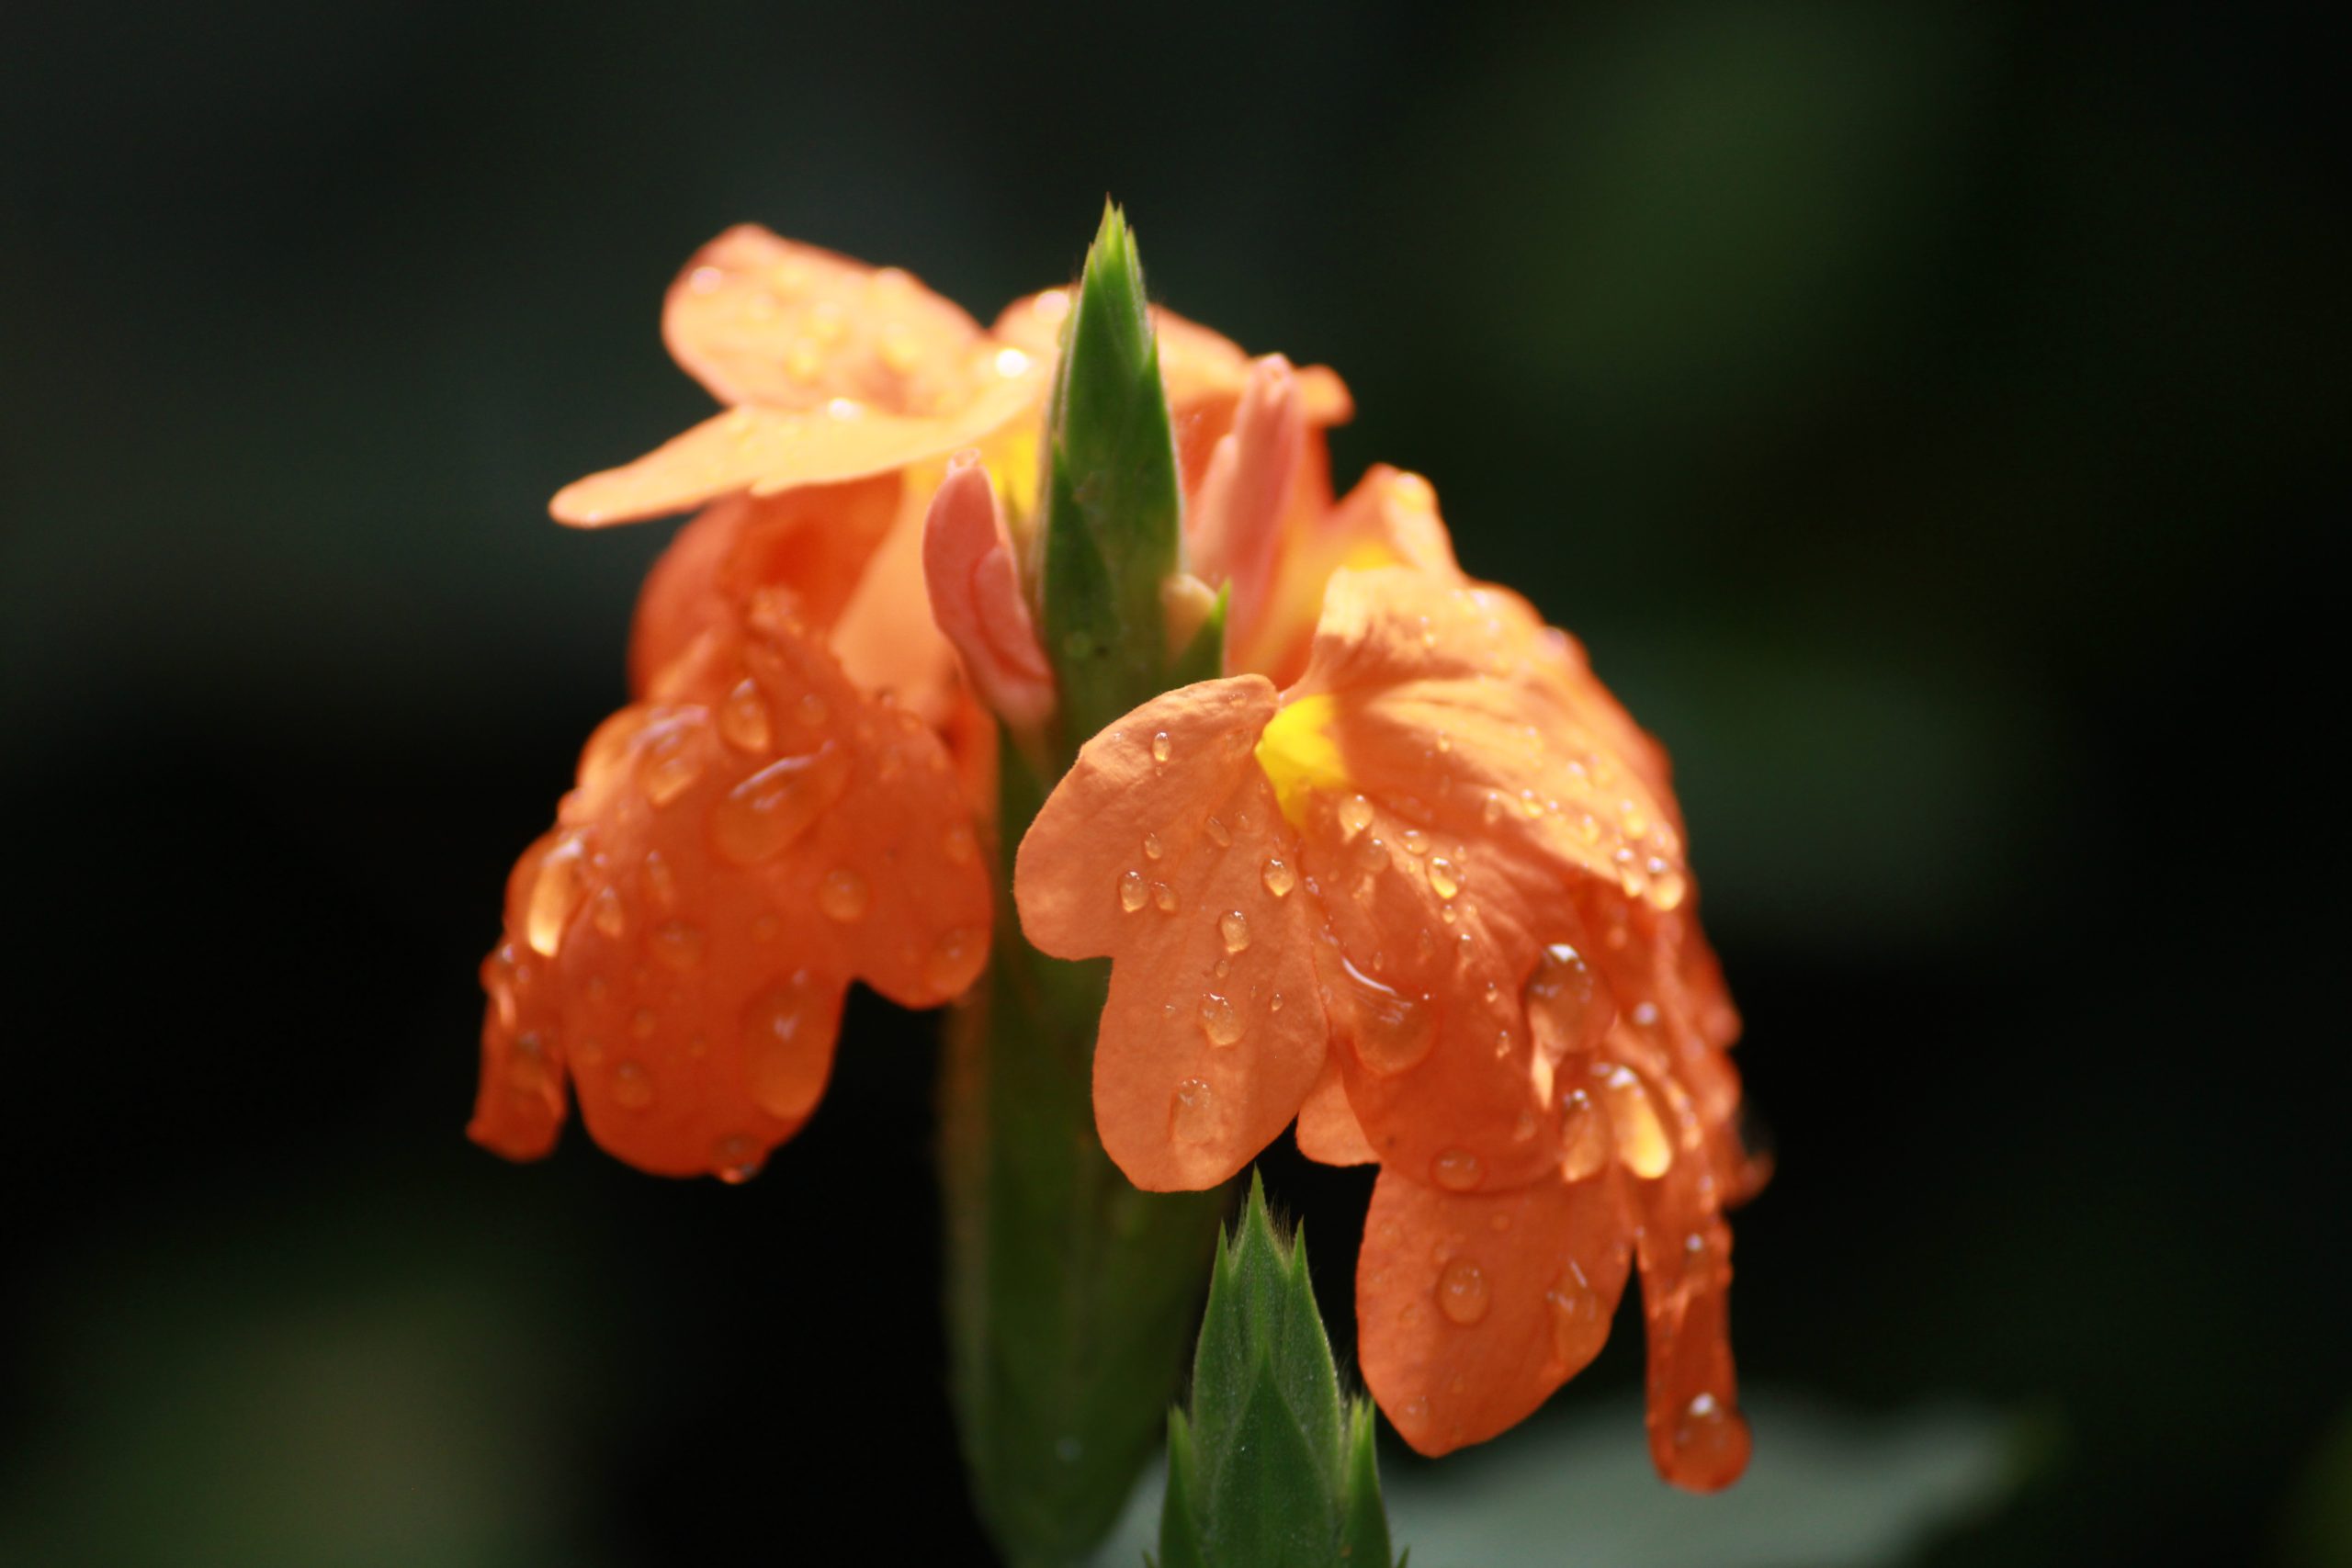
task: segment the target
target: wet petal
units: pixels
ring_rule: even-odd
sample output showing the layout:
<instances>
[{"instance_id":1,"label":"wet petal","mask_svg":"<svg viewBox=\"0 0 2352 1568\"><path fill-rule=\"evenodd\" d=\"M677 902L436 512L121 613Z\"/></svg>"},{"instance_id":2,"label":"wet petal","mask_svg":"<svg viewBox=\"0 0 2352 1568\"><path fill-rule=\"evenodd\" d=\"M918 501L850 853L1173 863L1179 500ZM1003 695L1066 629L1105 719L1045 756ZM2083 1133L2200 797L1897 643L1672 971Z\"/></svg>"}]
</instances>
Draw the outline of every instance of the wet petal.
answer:
<instances>
[{"instance_id":1,"label":"wet petal","mask_svg":"<svg viewBox=\"0 0 2352 1568\"><path fill-rule=\"evenodd\" d=\"M1030 409L1044 395L1044 374L1033 367L1009 376L993 369L994 356L983 353L972 377L970 395L935 415L903 415L879 406L844 397L806 411L741 406L708 419L633 463L576 481L557 493L550 510L560 521L582 526L602 526L674 513L735 492L773 493L806 485L836 483L887 473L971 446Z\"/></svg>"},{"instance_id":2,"label":"wet petal","mask_svg":"<svg viewBox=\"0 0 2352 1568\"><path fill-rule=\"evenodd\" d=\"M985 961L990 897L962 786L938 738L910 714L865 700L817 642L758 605L747 634L710 633L663 673L652 701L623 711L593 737L554 835L524 858L509 910L509 947L541 966L529 998L546 1009L592 1133L611 1153L655 1173L746 1176L811 1114L828 1077L844 986L856 976L906 1006L935 1006L967 988ZM494 1146L519 1153L512 1110L487 1100L481 1113ZM503 1005L492 984L492 1024Z\"/></svg>"},{"instance_id":3,"label":"wet petal","mask_svg":"<svg viewBox=\"0 0 2352 1568\"><path fill-rule=\"evenodd\" d=\"M755 595L778 589L786 592L797 614L812 627L829 627L841 616L899 512L902 481L893 475L835 486L817 486L768 497L736 495L715 504L684 526L655 563L639 594L631 637L630 663L633 693L642 695L661 671L708 630L741 621Z\"/></svg>"},{"instance_id":4,"label":"wet petal","mask_svg":"<svg viewBox=\"0 0 2352 1568\"><path fill-rule=\"evenodd\" d=\"M1191 685L1148 703L1087 745L1037 817L1018 853L1014 886L1025 933L1039 949L1060 957L1112 956L1114 965L1093 1064L1097 1122L1107 1151L1132 1182L1148 1190L1204 1189L1229 1177L1291 1122L1322 1067L1327 1027L1317 989L1306 901L1281 874L1296 851L1250 746L1275 705L1272 686L1253 677Z\"/></svg>"},{"instance_id":5,"label":"wet petal","mask_svg":"<svg viewBox=\"0 0 2352 1568\"><path fill-rule=\"evenodd\" d=\"M934 414L962 399L968 359L982 334L968 315L898 268L874 268L820 248L786 240L758 226L730 228L697 253L671 287L663 312L663 336L677 362L723 402L807 412L834 398L849 398L897 414Z\"/></svg>"},{"instance_id":6,"label":"wet petal","mask_svg":"<svg viewBox=\"0 0 2352 1568\"><path fill-rule=\"evenodd\" d=\"M1653 1461L1660 1473L1678 1485L1701 1493L1719 1490L1739 1478L1750 1454L1750 1433L1738 1409L1727 1322L1731 1237L1695 1169L1646 1188L1639 1197L1642 1223L1638 1250L1647 1340L1646 1421Z\"/></svg>"},{"instance_id":7,"label":"wet petal","mask_svg":"<svg viewBox=\"0 0 2352 1568\"><path fill-rule=\"evenodd\" d=\"M1555 1179L1497 1193L1453 1194L1384 1168L1374 1190L1358 1269L1359 1358L1370 1391L1402 1437L1421 1454L1435 1455L1493 1437L1527 1416L1596 1354L1604 1341L1627 1272L1629 1225L1615 1182L1599 1179L1570 1185Z\"/></svg>"}]
</instances>

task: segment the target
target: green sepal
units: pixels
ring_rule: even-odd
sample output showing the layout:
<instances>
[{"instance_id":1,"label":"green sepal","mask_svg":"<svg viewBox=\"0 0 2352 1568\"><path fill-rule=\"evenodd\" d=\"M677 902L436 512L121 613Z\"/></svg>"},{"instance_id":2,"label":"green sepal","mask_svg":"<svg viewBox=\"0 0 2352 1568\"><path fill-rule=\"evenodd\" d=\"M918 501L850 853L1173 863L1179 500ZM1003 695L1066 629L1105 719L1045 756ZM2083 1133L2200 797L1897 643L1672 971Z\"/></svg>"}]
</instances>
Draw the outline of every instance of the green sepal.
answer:
<instances>
[{"instance_id":1,"label":"green sepal","mask_svg":"<svg viewBox=\"0 0 2352 1568\"><path fill-rule=\"evenodd\" d=\"M1067 750L1169 686L1162 583L1178 570L1181 551L1181 494L1174 443L1142 272L1132 233L1116 207L1107 206L1069 312L1047 417L1040 553L1039 599L1045 649L1057 676Z\"/></svg>"},{"instance_id":2,"label":"green sepal","mask_svg":"<svg viewBox=\"0 0 2352 1568\"><path fill-rule=\"evenodd\" d=\"M1283 1239L1266 1207L1261 1181L1253 1174L1250 1198L1233 1233L1217 1252L1195 1361L1189 1418L1180 1411L1170 1424L1170 1482L1161 1520L1160 1560L1164 1568L1329 1568L1335 1562L1388 1567L1389 1542L1379 1491L1369 1405L1344 1405L1329 1344L1314 1298L1303 1235Z\"/></svg>"}]
</instances>

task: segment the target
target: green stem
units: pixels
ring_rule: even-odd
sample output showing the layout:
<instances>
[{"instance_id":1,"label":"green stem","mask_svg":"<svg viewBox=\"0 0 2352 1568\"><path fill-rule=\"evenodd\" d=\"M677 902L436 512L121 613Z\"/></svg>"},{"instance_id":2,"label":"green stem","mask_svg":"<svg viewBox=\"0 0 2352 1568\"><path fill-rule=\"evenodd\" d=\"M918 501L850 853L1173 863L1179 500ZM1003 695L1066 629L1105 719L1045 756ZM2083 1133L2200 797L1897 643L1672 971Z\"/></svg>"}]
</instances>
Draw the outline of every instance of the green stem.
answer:
<instances>
[{"instance_id":1,"label":"green stem","mask_svg":"<svg viewBox=\"0 0 2352 1568\"><path fill-rule=\"evenodd\" d=\"M941 1105L951 1360L965 1455L981 1515L1005 1560L1016 1568L1054 1568L1080 1562L1109 1530L1164 1431L1165 1411L1189 1345L1228 1190L1160 1195L1136 1190L1105 1156L1093 1123L1091 1080L1095 1033L1108 979L1108 962L1070 963L1042 956L1023 941L1011 895L1011 856L1045 795L1044 784L1008 737L1002 748L998 908L991 967L983 987L956 1012L947 1038Z\"/></svg>"}]
</instances>

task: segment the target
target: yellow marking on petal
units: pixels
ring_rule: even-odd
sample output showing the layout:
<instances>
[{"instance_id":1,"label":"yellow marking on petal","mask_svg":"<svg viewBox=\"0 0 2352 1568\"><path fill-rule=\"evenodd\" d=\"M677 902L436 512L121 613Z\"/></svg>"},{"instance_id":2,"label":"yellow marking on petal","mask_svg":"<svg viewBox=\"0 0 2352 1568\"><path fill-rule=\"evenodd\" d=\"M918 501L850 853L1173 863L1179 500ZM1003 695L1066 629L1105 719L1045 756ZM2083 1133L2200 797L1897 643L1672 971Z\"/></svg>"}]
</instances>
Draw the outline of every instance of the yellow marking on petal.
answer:
<instances>
[{"instance_id":1,"label":"yellow marking on petal","mask_svg":"<svg viewBox=\"0 0 2352 1568\"><path fill-rule=\"evenodd\" d=\"M1349 548L1340 564L1343 569L1355 570L1371 570L1408 564L1382 541L1367 539L1355 543Z\"/></svg>"},{"instance_id":2,"label":"yellow marking on petal","mask_svg":"<svg viewBox=\"0 0 2352 1568\"><path fill-rule=\"evenodd\" d=\"M1256 748L1256 758L1274 789L1282 814L1295 827L1303 823L1307 794L1312 791L1347 791L1352 788L1342 755L1329 730L1337 705L1333 696L1318 694L1286 705L1266 725Z\"/></svg>"},{"instance_id":3,"label":"yellow marking on petal","mask_svg":"<svg viewBox=\"0 0 2352 1568\"><path fill-rule=\"evenodd\" d=\"M984 447L985 461L1017 538L1026 532L1024 525L1036 511L1038 494L1040 457L1039 426L1034 422L1023 421L1000 432Z\"/></svg>"}]
</instances>

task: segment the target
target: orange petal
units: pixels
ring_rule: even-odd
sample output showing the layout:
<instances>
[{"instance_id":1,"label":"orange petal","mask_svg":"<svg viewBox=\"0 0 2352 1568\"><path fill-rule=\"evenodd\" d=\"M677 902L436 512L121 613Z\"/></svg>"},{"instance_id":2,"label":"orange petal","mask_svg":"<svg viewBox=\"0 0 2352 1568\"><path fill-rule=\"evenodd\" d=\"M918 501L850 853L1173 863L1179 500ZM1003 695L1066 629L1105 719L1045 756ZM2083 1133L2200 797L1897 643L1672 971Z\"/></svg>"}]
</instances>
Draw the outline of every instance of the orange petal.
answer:
<instances>
[{"instance_id":1,"label":"orange petal","mask_svg":"<svg viewBox=\"0 0 2352 1568\"><path fill-rule=\"evenodd\" d=\"M518 864L507 948L536 966L530 989L508 1035L496 972L487 1035L510 1061L526 1031L561 1052L592 1133L609 1151L651 1172L743 1177L808 1119L827 1080L844 986L854 975L910 1007L937 1005L968 987L985 960L990 896L963 789L937 737L909 714L865 700L820 646L758 609L748 635L714 632L662 675L656 701L624 710L592 737L557 830ZM529 1152L516 1105L492 1102L487 1068L479 1132L506 1152Z\"/></svg>"},{"instance_id":2,"label":"orange petal","mask_svg":"<svg viewBox=\"0 0 2352 1568\"><path fill-rule=\"evenodd\" d=\"M1751 1448L1748 1428L1737 1407L1736 1379L1726 1326L1732 1235L1709 1201L1697 1171L1685 1171L1647 1189L1641 1194L1642 1225L1638 1248L1647 1338L1646 1423L1654 1464L1668 1480L1690 1490L1709 1493L1731 1484L1745 1470Z\"/></svg>"},{"instance_id":3,"label":"orange petal","mask_svg":"<svg viewBox=\"0 0 2352 1568\"><path fill-rule=\"evenodd\" d=\"M1308 434L1300 405L1296 378L1286 360L1272 355L1255 363L1230 432L1217 442L1205 476L1187 510L1188 538L1196 571L1207 584L1232 583L1228 625L1254 625L1261 601L1269 591L1283 519L1289 509Z\"/></svg>"},{"instance_id":4,"label":"orange petal","mask_svg":"<svg viewBox=\"0 0 2352 1568\"><path fill-rule=\"evenodd\" d=\"M1157 1190L1208 1188L1232 1175L1291 1122L1323 1066L1327 1024L1317 993L1306 897L1282 874L1296 849L1250 746L1276 706L1272 687L1259 678L1200 682L1154 699L1087 744L1035 818L1016 857L1015 892L1025 933L1040 950L1068 959L1109 954L1114 964L1093 1064L1097 1123L1108 1154L1136 1186Z\"/></svg>"},{"instance_id":5,"label":"orange petal","mask_svg":"<svg viewBox=\"0 0 2352 1568\"><path fill-rule=\"evenodd\" d=\"M1335 1056L1328 1055L1323 1069L1299 1109L1295 1138L1306 1157L1329 1165L1344 1166L1376 1163L1379 1156L1367 1138L1350 1106Z\"/></svg>"},{"instance_id":6,"label":"orange petal","mask_svg":"<svg viewBox=\"0 0 2352 1568\"><path fill-rule=\"evenodd\" d=\"M1422 1454L1436 1455L1491 1438L1523 1418L1596 1355L1604 1341L1627 1272L1629 1221L1615 1183L1602 1179L1571 1185L1555 1179L1497 1193L1453 1194L1384 1168L1374 1189L1358 1269L1359 1358L1368 1387L1402 1438Z\"/></svg>"},{"instance_id":7,"label":"orange petal","mask_svg":"<svg viewBox=\"0 0 2352 1568\"><path fill-rule=\"evenodd\" d=\"M709 629L741 620L754 596L764 591L785 590L800 617L817 627L830 627L842 614L899 510L901 481L894 475L834 486L817 486L774 496L736 495L715 504L682 528L650 570L638 600L630 649L631 690L641 696L659 671Z\"/></svg>"},{"instance_id":8,"label":"orange petal","mask_svg":"<svg viewBox=\"0 0 2352 1568\"><path fill-rule=\"evenodd\" d=\"M769 494L805 485L836 483L888 472L970 446L1031 408L1045 393L1044 372L1026 364L1009 374L998 367L1000 355L983 351L970 378L970 396L935 415L905 415L852 399L837 398L809 411L739 406L704 422L633 463L579 480L559 491L550 506L554 516L570 525L601 526L673 513L741 491Z\"/></svg>"},{"instance_id":9,"label":"orange petal","mask_svg":"<svg viewBox=\"0 0 2352 1568\"><path fill-rule=\"evenodd\" d=\"M663 336L677 362L723 402L807 412L834 398L849 398L897 414L933 415L964 400L966 368L981 332L968 315L898 268L876 269L830 252L781 238L756 225L730 228L698 252L671 287L663 312Z\"/></svg>"}]
</instances>

